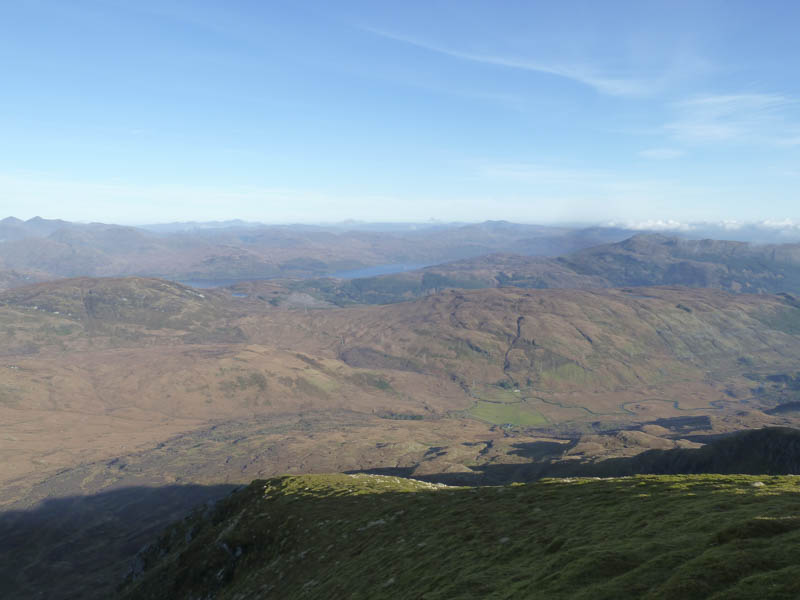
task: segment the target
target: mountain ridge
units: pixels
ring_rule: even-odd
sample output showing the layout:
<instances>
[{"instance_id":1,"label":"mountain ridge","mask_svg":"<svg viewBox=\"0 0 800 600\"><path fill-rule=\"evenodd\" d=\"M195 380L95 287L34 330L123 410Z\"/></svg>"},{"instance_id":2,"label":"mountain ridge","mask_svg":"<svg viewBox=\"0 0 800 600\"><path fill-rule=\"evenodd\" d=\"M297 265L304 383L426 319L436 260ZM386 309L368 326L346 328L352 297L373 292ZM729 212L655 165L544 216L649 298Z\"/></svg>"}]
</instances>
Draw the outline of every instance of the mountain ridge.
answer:
<instances>
[{"instance_id":1,"label":"mountain ridge","mask_svg":"<svg viewBox=\"0 0 800 600\"><path fill-rule=\"evenodd\" d=\"M800 564L790 549L800 535L800 523L794 514L796 478L739 476L656 476L627 478L547 480L531 484L494 488L448 488L398 478L369 475L308 475L257 481L211 508L201 509L174 526L137 556L120 597L124 600L203 597L216 599L269 597L292 598L572 598L579 599L688 598L788 598L800 591L797 581Z\"/></svg>"},{"instance_id":2,"label":"mountain ridge","mask_svg":"<svg viewBox=\"0 0 800 600\"><path fill-rule=\"evenodd\" d=\"M406 301L450 288L469 289L516 287L535 289L580 289L665 286L705 287L740 293L800 293L800 244L754 245L743 242L718 240L688 240L662 234L642 233L618 242L585 248L574 253L555 257L522 256L518 254L494 253L401 273L341 281L326 279L314 279L286 284L288 288L308 293L322 300L341 305L357 303L382 304Z\"/></svg>"}]
</instances>

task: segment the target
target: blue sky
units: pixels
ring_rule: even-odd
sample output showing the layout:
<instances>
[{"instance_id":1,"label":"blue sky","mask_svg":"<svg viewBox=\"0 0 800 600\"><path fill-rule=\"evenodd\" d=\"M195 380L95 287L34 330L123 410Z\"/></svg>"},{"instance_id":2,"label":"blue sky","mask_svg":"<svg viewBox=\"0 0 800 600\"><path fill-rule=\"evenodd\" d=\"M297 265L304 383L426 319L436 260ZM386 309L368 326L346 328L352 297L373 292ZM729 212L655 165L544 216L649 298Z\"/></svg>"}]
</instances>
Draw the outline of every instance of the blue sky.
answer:
<instances>
[{"instance_id":1,"label":"blue sky","mask_svg":"<svg viewBox=\"0 0 800 600\"><path fill-rule=\"evenodd\" d=\"M800 3L791 1L591 2L326 2L89 0L17 0L0 5L0 214L128 223L239 218L269 222L317 222L349 219L402 221L507 219L522 222L599 222L800 220L797 192L800 182Z\"/></svg>"}]
</instances>

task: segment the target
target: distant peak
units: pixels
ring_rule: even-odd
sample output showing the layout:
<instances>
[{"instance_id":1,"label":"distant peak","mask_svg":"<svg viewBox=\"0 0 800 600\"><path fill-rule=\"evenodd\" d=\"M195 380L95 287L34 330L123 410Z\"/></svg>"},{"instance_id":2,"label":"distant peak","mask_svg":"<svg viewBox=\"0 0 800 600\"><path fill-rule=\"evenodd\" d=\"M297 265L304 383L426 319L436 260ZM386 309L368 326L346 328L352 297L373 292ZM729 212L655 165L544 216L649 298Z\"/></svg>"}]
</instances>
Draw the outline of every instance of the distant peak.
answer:
<instances>
[{"instance_id":1,"label":"distant peak","mask_svg":"<svg viewBox=\"0 0 800 600\"><path fill-rule=\"evenodd\" d=\"M678 237L674 236L656 232L648 232L646 233L639 233L634 235L627 239L631 240L644 240L665 242L672 241L676 241Z\"/></svg>"},{"instance_id":2,"label":"distant peak","mask_svg":"<svg viewBox=\"0 0 800 600\"><path fill-rule=\"evenodd\" d=\"M644 245L652 245L656 244L665 245L674 245L678 242L678 238L675 236L671 236L659 233L640 233L620 242L619 245L627 248L640 247Z\"/></svg>"}]
</instances>

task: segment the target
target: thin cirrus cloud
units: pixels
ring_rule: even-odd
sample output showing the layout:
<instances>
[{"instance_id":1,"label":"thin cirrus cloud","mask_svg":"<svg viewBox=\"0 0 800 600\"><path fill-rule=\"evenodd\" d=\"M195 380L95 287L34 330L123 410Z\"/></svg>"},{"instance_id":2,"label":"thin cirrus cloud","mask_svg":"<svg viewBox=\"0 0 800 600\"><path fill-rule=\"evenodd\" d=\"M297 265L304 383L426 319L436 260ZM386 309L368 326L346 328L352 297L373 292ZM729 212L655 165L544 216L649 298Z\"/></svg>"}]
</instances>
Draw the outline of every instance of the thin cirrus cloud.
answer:
<instances>
[{"instance_id":1,"label":"thin cirrus cloud","mask_svg":"<svg viewBox=\"0 0 800 600\"><path fill-rule=\"evenodd\" d=\"M443 46L426 42L410 37L368 27L362 27L361 29L378 36L460 60L515 69L546 74L565 78L593 88L600 93L615 96L644 96L655 92L663 86L663 81L609 76L584 66L575 65L553 64L526 59L468 52L457 50Z\"/></svg>"},{"instance_id":2,"label":"thin cirrus cloud","mask_svg":"<svg viewBox=\"0 0 800 600\"><path fill-rule=\"evenodd\" d=\"M735 143L761 143L775 145L795 145L800 143L800 122L792 111L798 105L793 99L777 94L748 93L698 96L672 105L677 114L675 119L663 127L671 137L685 142L698 143L730 142Z\"/></svg>"}]
</instances>

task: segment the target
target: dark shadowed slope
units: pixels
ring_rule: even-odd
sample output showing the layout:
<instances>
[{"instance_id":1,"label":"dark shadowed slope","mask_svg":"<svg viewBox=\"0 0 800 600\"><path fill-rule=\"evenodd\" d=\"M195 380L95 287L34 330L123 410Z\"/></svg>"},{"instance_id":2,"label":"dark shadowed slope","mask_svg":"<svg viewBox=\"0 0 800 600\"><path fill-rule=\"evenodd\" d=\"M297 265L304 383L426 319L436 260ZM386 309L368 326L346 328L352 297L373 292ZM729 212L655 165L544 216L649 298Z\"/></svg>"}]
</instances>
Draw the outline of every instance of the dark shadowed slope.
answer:
<instances>
[{"instance_id":1,"label":"dark shadowed slope","mask_svg":"<svg viewBox=\"0 0 800 600\"><path fill-rule=\"evenodd\" d=\"M694 449L651 450L629 458L612 459L578 468L573 473L596 476L624 476L638 474L691 474L706 473L729 474L737 473L754 474L800 474L800 430L792 428L768 428L738 432L712 440L703 447ZM562 474L570 472L568 468L561 470ZM558 466L552 472L559 472Z\"/></svg>"},{"instance_id":2,"label":"dark shadowed slope","mask_svg":"<svg viewBox=\"0 0 800 600\"><path fill-rule=\"evenodd\" d=\"M175 486L149 488L139 487L115 489L94 495L69 497L47 500L30 510L11 510L0 513L0 597L10 600L44 599L57 600L98 598L113 598L114 590L131 566L131 558L141 547L155 538L160 530L169 523L180 518L190 509L209 501L214 501L230 492L234 486L227 485L207 486L193 485Z\"/></svg>"}]
</instances>

